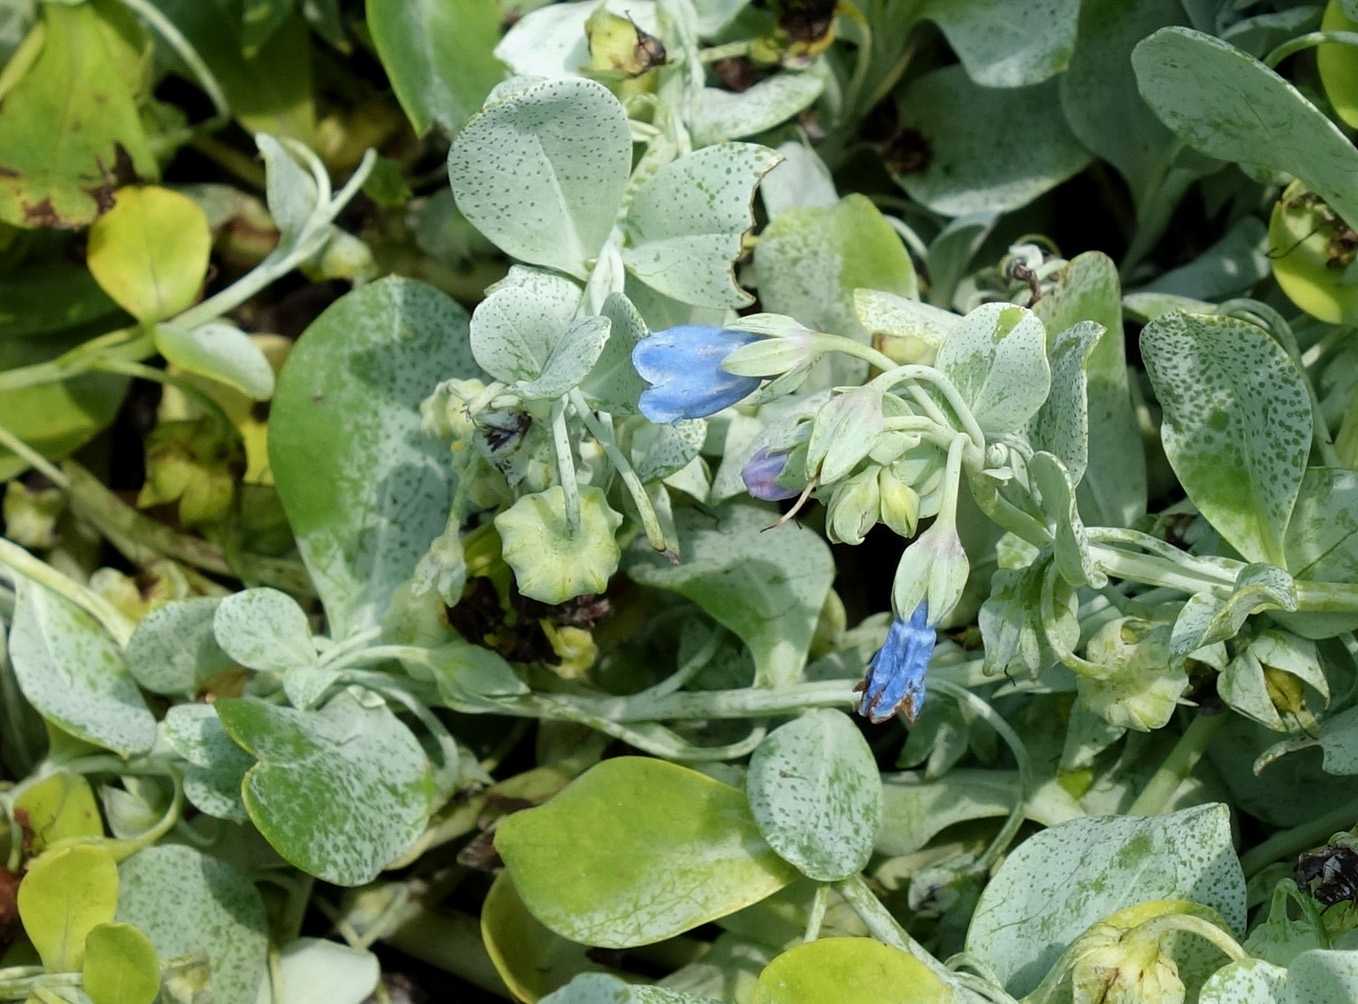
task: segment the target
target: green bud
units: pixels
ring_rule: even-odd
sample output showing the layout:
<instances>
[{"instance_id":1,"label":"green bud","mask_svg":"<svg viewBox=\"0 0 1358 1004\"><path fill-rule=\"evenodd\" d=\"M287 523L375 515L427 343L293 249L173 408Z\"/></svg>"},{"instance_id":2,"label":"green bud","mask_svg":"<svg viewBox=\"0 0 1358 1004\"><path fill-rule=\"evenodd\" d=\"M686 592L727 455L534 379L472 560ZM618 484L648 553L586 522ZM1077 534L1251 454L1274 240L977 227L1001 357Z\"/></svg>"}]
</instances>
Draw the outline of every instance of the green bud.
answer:
<instances>
[{"instance_id":1,"label":"green bud","mask_svg":"<svg viewBox=\"0 0 1358 1004\"><path fill-rule=\"evenodd\" d=\"M629 18L620 17L612 13L601 2L585 23L592 70L615 73L628 78L635 78L667 62L667 53L659 39L642 30Z\"/></svg>"},{"instance_id":2,"label":"green bud","mask_svg":"<svg viewBox=\"0 0 1358 1004\"><path fill-rule=\"evenodd\" d=\"M855 545L860 544L869 530L877 523L880 510L880 501L876 467L870 467L836 484L827 508L826 533L831 542Z\"/></svg>"},{"instance_id":3,"label":"green bud","mask_svg":"<svg viewBox=\"0 0 1358 1004\"><path fill-rule=\"evenodd\" d=\"M942 623L959 601L965 588L970 571L969 560L953 524L940 519L917 537L906 549L898 565L893 584L892 605L897 617L907 618L922 600L927 600L930 624Z\"/></svg>"},{"instance_id":4,"label":"green bud","mask_svg":"<svg viewBox=\"0 0 1358 1004\"><path fill-rule=\"evenodd\" d=\"M891 467L878 468L878 486L880 501L880 518L892 531L905 538L913 537L917 529L920 510L920 497L914 489L900 479Z\"/></svg>"},{"instance_id":5,"label":"green bud","mask_svg":"<svg viewBox=\"0 0 1358 1004\"><path fill-rule=\"evenodd\" d=\"M1187 993L1173 959L1160 950L1158 936L1138 933L1136 928L1126 931L1107 923L1094 924L1080 940L1084 948L1074 965L1072 973L1072 1004L1183 1004Z\"/></svg>"},{"instance_id":6,"label":"green bud","mask_svg":"<svg viewBox=\"0 0 1358 1004\"><path fill-rule=\"evenodd\" d=\"M807 467L809 472L819 473L821 484L831 484L848 474L871 450L883 432L883 392L870 383L846 391L833 397L820 408L813 420L811 436L808 444Z\"/></svg>"},{"instance_id":7,"label":"green bud","mask_svg":"<svg viewBox=\"0 0 1358 1004\"><path fill-rule=\"evenodd\" d=\"M722 362L722 370L737 376L758 377L772 377L809 367L822 353L816 332L785 315L762 313L742 318L729 326L730 330L743 331L768 336L732 351Z\"/></svg>"},{"instance_id":8,"label":"green bud","mask_svg":"<svg viewBox=\"0 0 1358 1004\"><path fill-rule=\"evenodd\" d=\"M227 513L233 501L238 473L243 473L244 459L240 442L233 429L226 435L214 418L204 417L194 421L162 422L148 435L145 446L146 478L136 503L142 508L177 501L179 519L185 526L196 526L217 521Z\"/></svg>"},{"instance_id":9,"label":"green bud","mask_svg":"<svg viewBox=\"0 0 1358 1004\"><path fill-rule=\"evenodd\" d=\"M55 487L31 492L21 481L11 480L6 484L3 505L5 536L28 549L50 548L57 543L56 522L66 507L64 493Z\"/></svg>"}]
</instances>

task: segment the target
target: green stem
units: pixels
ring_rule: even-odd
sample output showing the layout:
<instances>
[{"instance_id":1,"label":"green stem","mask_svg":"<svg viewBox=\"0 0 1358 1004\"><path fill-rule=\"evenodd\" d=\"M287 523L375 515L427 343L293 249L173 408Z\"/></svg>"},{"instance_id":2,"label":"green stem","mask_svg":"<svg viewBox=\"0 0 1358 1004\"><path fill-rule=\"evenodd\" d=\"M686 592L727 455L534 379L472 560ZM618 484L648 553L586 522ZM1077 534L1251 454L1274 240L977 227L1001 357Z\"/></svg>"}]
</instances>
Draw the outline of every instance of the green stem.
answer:
<instances>
[{"instance_id":1,"label":"green stem","mask_svg":"<svg viewBox=\"0 0 1358 1004\"><path fill-rule=\"evenodd\" d=\"M212 128L226 123L230 117L230 106L215 76L193 46L170 20L150 0L122 0L123 4L152 26L175 52L198 81L214 106L216 116L199 128Z\"/></svg>"},{"instance_id":2,"label":"green stem","mask_svg":"<svg viewBox=\"0 0 1358 1004\"><path fill-rule=\"evenodd\" d=\"M1188 777L1203 755L1218 731L1223 727L1230 716L1225 713L1214 715L1197 715L1128 810L1127 815L1158 815L1164 812L1175 792Z\"/></svg>"},{"instance_id":3,"label":"green stem","mask_svg":"<svg viewBox=\"0 0 1358 1004\"><path fill-rule=\"evenodd\" d=\"M579 487L574 463L571 443L565 419L565 399L553 403L551 427L554 449L557 461L558 477L563 494L566 521L569 528L573 531L579 527L581 515Z\"/></svg>"},{"instance_id":4,"label":"green stem","mask_svg":"<svg viewBox=\"0 0 1358 1004\"><path fill-rule=\"evenodd\" d=\"M811 942L818 939L827 909L830 886L826 884L819 884L816 888L809 912L803 942Z\"/></svg>"},{"instance_id":5,"label":"green stem","mask_svg":"<svg viewBox=\"0 0 1358 1004\"><path fill-rule=\"evenodd\" d=\"M643 485L631 465L618 446L610 423L602 420L594 413L578 388L573 388L569 395L572 406L596 440L603 448L610 461L621 477L638 511L650 546L656 551L677 553L677 543L673 546L666 539L658 518Z\"/></svg>"},{"instance_id":6,"label":"green stem","mask_svg":"<svg viewBox=\"0 0 1358 1004\"><path fill-rule=\"evenodd\" d=\"M836 891L841 895L867 927L870 934L879 941L911 954L941 979L950 984L953 974L911 937L871 890L861 875L856 874L833 884Z\"/></svg>"},{"instance_id":7,"label":"green stem","mask_svg":"<svg viewBox=\"0 0 1358 1004\"><path fill-rule=\"evenodd\" d=\"M1317 30L1296 37L1280 45L1266 55L1261 61L1271 69L1275 68L1281 61L1289 56L1305 49L1327 43L1337 43L1352 46L1358 46L1358 32L1337 30L1321 31Z\"/></svg>"},{"instance_id":8,"label":"green stem","mask_svg":"<svg viewBox=\"0 0 1358 1004\"><path fill-rule=\"evenodd\" d=\"M125 647L135 627L135 623L100 595L54 569L8 539L0 538L0 565L6 565L15 572L50 589L76 605L99 622L120 647Z\"/></svg>"},{"instance_id":9,"label":"green stem","mask_svg":"<svg viewBox=\"0 0 1358 1004\"><path fill-rule=\"evenodd\" d=\"M1166 934L1173 932L1189 932L1197 935L1217 947L1233 962L1245 958L1247 954L1237 941L1215 924L1202 917L1181 913L1170 913L1155 917L1131 929L1126 935L1158 942Z\"/></svg>"},{"instance_id":10,"label":"green stem","mask_svg":"<svg viewBox=\"0 0 1358 1004\"><path fill-rule=\"evenodd\" d=\"M1293 856L1323 843L1335 833L1353 827L1358 820L1358 798L1312 820L1274 834L1241 856L1241 864L1246 877L1250 878L1272 862L1281 858Z\"/></svg>"}]
</instances>

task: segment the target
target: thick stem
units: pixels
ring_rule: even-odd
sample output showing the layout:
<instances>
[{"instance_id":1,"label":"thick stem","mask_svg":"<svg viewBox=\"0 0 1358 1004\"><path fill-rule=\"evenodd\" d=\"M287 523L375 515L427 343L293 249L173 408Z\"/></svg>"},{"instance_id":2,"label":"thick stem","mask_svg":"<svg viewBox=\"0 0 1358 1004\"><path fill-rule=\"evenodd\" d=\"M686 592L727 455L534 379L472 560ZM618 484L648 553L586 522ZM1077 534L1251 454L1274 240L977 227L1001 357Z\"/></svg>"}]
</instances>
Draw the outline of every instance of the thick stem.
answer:
<instances>
[{"instance_id":1,"label":"thick stem","mask_svg":"<svg viewBox=\"0 0 1358 1004\"><path fill-rule=\"evenodd\" d=\"M1358 798L1312 820L1274 834L1241 856L1241 865L1247 878L1252 877L1273 861L1292 856L1321 844L1336 832L1351 828L1358 820Z\"/></svg>"},{"instance_id":2,"label":"thick stem","mask_svg":"<svg viewBox=\"0 0 1358 1004\"><path fill-rule=\"evenodd\" d=\"M1215 715L1198 715L1189 726L1128 811L1128 815L1157 815L1164 812L1174 793L1188 777L1205 752L1212 740L1228 719L1228 715L1223 713Z\"/></svg>"},{"instance_id":3,"label":"thick stem","mask_svg":"<svg viewBox=\"0 0 1358 1004\"><path fill-rule=\"evenodd\" d=\"M835 889L841 895L867 927L870 934L879 941L911 954L941 979L950 983L953 977L952 973L912 938L869 888L861 875L855 875L833 884Z\"/></svg>"}]
</instances>

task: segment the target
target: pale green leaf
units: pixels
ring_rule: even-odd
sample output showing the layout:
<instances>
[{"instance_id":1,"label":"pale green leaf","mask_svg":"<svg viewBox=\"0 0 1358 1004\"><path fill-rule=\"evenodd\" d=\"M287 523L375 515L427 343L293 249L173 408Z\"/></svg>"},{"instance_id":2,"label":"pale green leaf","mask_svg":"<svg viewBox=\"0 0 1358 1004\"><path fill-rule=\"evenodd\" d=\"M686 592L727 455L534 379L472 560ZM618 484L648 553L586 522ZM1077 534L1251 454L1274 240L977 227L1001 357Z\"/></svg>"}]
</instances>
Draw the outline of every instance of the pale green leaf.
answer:
<instances>
[{"instance_id":1,"label":"pale green leaf","mask_svg":"<svg viewBox=\"0 0 1358 1004\"><path fill-rule=\"evenodd\" d=\"M919 15L936 22L973 80L986 87L1007 88L1039 83L1065 69L1075 45L1079 0L1038 0L1017 4L1004 0L928 0Z\"/></svg>"},{"instance_id":2,"label":"pale green leaf","mask_svg":"<svg viewBox=\"0 0 1358 1004\"><path fill-rule=\"evenodd\" d=\"M820 95L825 86L824 76L816 72L797 73L784 71L757 83L741 92L709 87L703 89L693 136L695 145L705 146L759 134L790 119L812 104Z\"/></svg>"},{"instance_id":3,"label":"pale green leaf","mask_svg":"<svg viewBox=\"0 0 1358 1004\"><path fill-rule=\"evenodd\" d=\"M971 311L950 333L937 355L935 367L950 379L986 434L1013 432L1022 428L1046 401L1052 380L1046 353L1046 331L1041 321L1030 311L1012 304L990 303Z\"/></svg>"},{"instance_id":4,"label":"pale green leaf","mask_svg":"<svg viewBox=\"0 0 1358 1004\"><path fill-rule=\"evenodd\" d=\"M186 330L169 323L155 328L156 348L165 359L186 371L206 376L223 383L258 401L269 400L275 387L275 373L265 354L246 333L231 324L223 322L209 322Z\"/></svg>"},{"instance_id":5,"label":"pale green leaf","mask_svg":"<svg viewBox=\"0 0 1358 1004\"><path fill-rule=\"evenodd\" d=\"M213 633L222 650L241 665L256 669L284 672L294 667L316 662L316 652L306 615L297 602L285 593L272 588L254 588L230 594L219 602L213 618Z\"/></svg>"}]
</instances>

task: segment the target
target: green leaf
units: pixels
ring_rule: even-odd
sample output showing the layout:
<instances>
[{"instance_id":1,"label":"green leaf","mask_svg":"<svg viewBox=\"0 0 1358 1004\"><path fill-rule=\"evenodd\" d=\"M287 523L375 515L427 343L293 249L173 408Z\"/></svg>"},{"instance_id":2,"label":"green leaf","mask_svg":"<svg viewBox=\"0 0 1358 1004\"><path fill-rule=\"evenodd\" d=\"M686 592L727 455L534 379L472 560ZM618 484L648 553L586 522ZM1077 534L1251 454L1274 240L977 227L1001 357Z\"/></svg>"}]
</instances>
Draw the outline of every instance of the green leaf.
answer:
<instances>
[{"instance_id":1,"label":"green leaf","mask_svg":"<svg viewBox=\"0 0 1358 1004\"><path fill-rule=\"evenodd\" d=\"M601 314L610 320L610 335L602 353L580 388L587 400L594 406L619 416L636 415L639 396L649 385L637 372L631 361L631 353L636 344L648 334L645 323L637 309L623 293L610 293L601 309Z\"/></svg>"},{"instance_id":2,"label":"green leaf","mask_svg":"<svg viewBox=\"0 0 1358 1004\"><path fill-rule=\"evenodd\" d=\"M1079 42L1060 81L1061 104L1072 131L1088 149L1113 165L1127 181L1137 207L1143 209L1158 195L1167 161L1175 154L1176 139L1141 97L1130 56L1135 45L1161 26L1182 23L1186 18L1181 0L1140 0L1136 4L1117 0L1084 0L1080 7Z\"/></svg>"},{"instance_id":3,"label":"green leaf","mask_svg":"<svg viewBox=\"0 0 1358 1004\"><path fill-rule=\"evenodd\" d=\"M1284 538L1286 566L1297 578L1326 582L1349 583L1358 581L1358 474L1345 468L1314 468L1307 468ZM1358 627L1358 621L1352 613L1272 613L1274 618L1292 630L1309 638L1327 638Z\"/></svg>"},{"instance_id":4,"label":"green leaf","mask_svg":"<svg viewBox=\"0 0 1358 1004\"><path fill-rule=\"evenodd\" d=\"M518 1000L537 1000L564 986L578 973L609 972L606 967L591 959L591 948L564 938L549 929L530 913L518 894L508 870L500 870L486 895L481 910L481 933L486 951L504 983Z\"/></svg>"},{"instance_id":5,"label":"green leaf","mask_svg":"<svg viewBox=\"0 0 1358 1004\"><path fill-rule=\"evenodd\" d=\"M1206 980L1199 995L1199 1004L1286 1004L1292 1004L1286 990L1287 972L1284 968L1259 959L1248 957L1225 965Z\"/></svg>"},{"instance_id":6,"label":"green leaf","mask_svg":"<svg viewBox=\"0 0 1358 1004\"><path fill-rule=\"evenodd\" d=\"M79 738L126 756L148 751L155 741L156 723L123 662L116 645L91 616L60 595L22 576L16 576L17 597L9 641L9 652L17 680L25 696L43 716Z\"/></svg>"},{"instance_id":7,"label":"green leaf","mask_svg":"<svg viewBox=\"0 0 1358 1004\"><path fill-rule=\"evenodd\" d=\"M605 592L610 577L616 570L621 553L614 535L623 517L610 507L602 490L593 486L579 487L579 521L574 527L568 520L563 489L555 485L541 492L523 495L511 507L494 518L495 527L501 538L503 558L514 571L517 588L524 595L548 604L562 603L576 596Z\"/></svg>"},{"instance_id":8,"label":"green leaf","mask_svg":"<svg viewBox=\"0 0 1358 1004\"><path fill-rule=\"evenodd\" d=\"M89 845L77 845L59 851L51 852L33 860L19 885L17 896L17 908L24 930L49 972L68 972L80 969L85 953L86 936L98 926L113 921L119 898L119 873L113 855L105 848Z\"/></svg>"},{"instance_id":9,"label":"green leaf","mask_svg":"<svg viewBox=\"0 0 1358 1004\"><path fill-rule=\"evenodd\" d=\"M1168 27L1156 32L1137 46L1132 57L1143 97L1165 124L1187 144L1210 156L1238 164L1249 173L1268 175L1278 171L1302 180L1348 222L1358 224L1358 198L1350 181L1358 169L1358 154L1342 131L1290 84L1256 60L1220 39L1183 27Z\"/></svg>"},{"instance_id":10,"label":"green leaf","mask_svg":"<svg viewBox=\"0 0 1358 1004\"><path fill-rule=\"evenodd\" d=\"M254 588L234 593L220 599L213 620L213 633L222 650L235 661L250 668L280 672L315 662L317 657L306 614L292 597L274 588Z\"/></svg>"},{"instance_id":11,"label":"green leaf","mask_svg":"<svg viewBox=\"0 0 1358 1004\"><path fill-rule=\"evenodd\" d=\"M109 923L97 926L87 934L82 972L82 989L94 1004L151 1004L159 994L161 985L160 966L155 948L145 934L132 925L124 923Z\"/></svg>"},{"instance_id":12,"label":"green leaf","mask_svg":"<svg viewBox=\"0 0 1358 1004\"><path fill-rule=\"evenodd\" d=\"M773 518L767 508L733 501L711 512L684 509L674 513L683 560L676 566L651 550L635 549L625 570L631 578L645 585L671 590L694 601L712 617L748 644L756 662L757 680L766 686L784 686L798 679L834 573L829 546L815 532L790 523L768 530Z\"/></svg>"},{"instance_id":13,"label":"green leaf","mask_svg":"<svg viewBox=\"0 0 1358 1004\"><path fill-rule=\"evenodd\" d=\"M710 87L703 88L701 100L693 131L693 141L696 146L703 147L759 134L792 118L815 102L825 87L825 76L815 72L793 72L783 71L757 83L743 91L738 92Z\"/></svg>"},{"instance_id":14,"label":"green leaf","mask_svg":"<svg viewBox=\"0 0 1358 1004\"><path fill-rule=\"evenodd\" d=\"M1316 949L1297 956L1288 969L1288 1004L1330 1004L1337 1001L1350 1001L1358 998L1358 954L1350 950L1324 950Z\"/></svg>"},{"instance_id":15,"label":"green leaf","mask_svg":"<svg viewBox=\"0 0 1358 1004\"><path fill-rule=\"evenodd\" d=\"M1089 550L1088 536L1076 505L1075 492L1071 477L1060 460L1050 453L1038 450L1027 463L1031 482L1041 496L1041 504L1049 525L1053 528L1053 557L1062 577L1073 586L1088 585L1100 589L1107 585L1107 576L1095 564Z\"/></svg>"},{"instance_id":16,"label":"green leaf","mask_svg":"<svg viewBox=\"0 0 1358 1004\"><path fill-rule=\"evenodd\" d=\"M212 239L205 214L197 204L182 194L154 186L131 186L118 189L114 206L94 221L89 231L87 265L97 281L113 300L144 324L166 319L185 310L195 300L207 272Z\"/></svg>"},{"instance_id":17,"label":"green leaf","mask_svg":"<svg viewBox=\"0 0 1358 1004\"><path fill-rule=\"evenodd\" d=\"M297 6L297 0L242 0L241 32L242 54L248 58L257 53L261 46L265 44L288 18Z\"/></svg>"},{"instance_id":18,"label":"green leaf","mask_svg":"<svg viewBox=\"0 0 1358 1004\"><path fill-rule=\"evenodd\" d=\"M313 875L341 885L358 885L372 880L384 867L410 849L422 831L429 815L432 784L428 759L414 735L383 705L365 709L349 692L342 692L319 711L305 712L236 698L215 702L219 717L230 737L261 761L246 774L243 795L250 818L279 853L291 863Z\"/></svg>"},{"instance_id":19,"label":"green leaf","mask_svg":"<svg viewBox=\"0 0 1358 1004\"><path fill-rule=\"evenodd\" d=\"M1033 311L1047 328L1054 366L1056 337L1084 320L1102 325L1107 331L1094 348L1087 363L1088 422L1090 447L1077 495L1083 516L1094 525L1129 526L1146 510L1146 468L1139 426L1130 396L1117 266L1102 252L1087 252L1072 259L1060 276L1056 288L1034 305Z\"/></svg>"},{"instance_id":20,"label":"green leaf","mask_svg":"<svg viewBox=\"0 0 1358 1004\"><path fill-rule=\"evenodd\" d=\"M1316 66L1327 98L1341 120L1350 127L1358 126L1358 56L1351 45L1327 44L1316 47ZM1327 31L1358 31L1358 23L1349 16L1341 0L1329 0L1321 22L1321 29Z\"/></svg>"},{"instance_id":21,"label":"green leaf","mask_svg":"<svg viewBox=\"0 0 1358 1004\"><path fill-rule=\"evenodd\" d=\"M204 375L236 389L257 401L269 400L276 384L274 371L264 353L247 334L231 324L223 322L210 322L187 330L171 324L158 325L155 330L156 349L166 360L189 372Z\"/></svg>"},{"instance_id":22,"label":"green leaf","mask_svg":"<svg viewBox=\"0 0 1358 1004\"><path fill-rule=\"evenodd\" d=\"M1049 350L1052 388L1047 398L1028 426L1028 436L1035 450L1048 452L1063 463L1073 484L1078 485L1085 472L1089 451L1088 385L1087 367L1095 347L1107 331L1096 321L1081 321L1055 335Z\"/></svg>"},{"instance_id":23,"label":"green leaf","mask_svg":"<svg viewBox=\"0 0 1358 1004\"><path fill-rule=\"evenodd\" d=\"M826 882L842 880L861 871L869 860L882 815L882 785L873 755L861 733L844 713L829 709L812 710L768 734L752 755L746 785L750 808L762 834L776 852L810 878Z\"/></svg>"},{"instance_id":24,"label":"green leaf","mask_svg":"<svg viewBox=\"0 0 1358 1004\"><path fill-rule=\"evenodd\" d=\"M148 84L141 61L147 39L131 11L112 0L92 0L78 5L43 4L41 49L33 63L4 95L0 110L0 221L17 226L79 228L93 221L99 212L99 201L113 188L107 172L129 165L138 177L156 179L159 167L149 148L137 107Z\"/></svg>"},{"instance_id":25,"label":"green leaf","mask_svg":"<svg viewBox=\"0 0 1358 1004\"><path fill-rule=\"evenodd\" d=\"M119 866L120 889L117 920L134 925L147 935L162 960L186 954L205 954L210 964L212 1004L253 1004L267 966L268 926L261 898L252 883L228 863L202 854L188 846L167 844L146 848L127 858Z\"/></svg>"},{"instance_id":26,"label":"green leaf","mask_svg":"<svg viewBox=\"0 0 1358 1004\"><path fill-rule=\"evenodd\" d=\"M219 720L214 704L187 703L173 706L167 712L160 726L162 737L188 764L183 768L185 797L199 810L218 818L244 822L249 818L240 790L246 773L256 761L232 740Z\"/></svg>"},{"instance_id":27,"label":"green leaf","mask_svg":"<svg viewBox=\"0 0 1358 1004\"><path fill-rule=\"evenodd\" d=\"M273 1000L290 1004L360 1004L370 997L380 978L381 972L379 961L372 953L318 938L302 937L289 942L279 953L281 986L275 986Z\"/></svg>"},{"instance_id":28,"label":"green leaf","mask_svg":"<svg viewBox=\"0 0 1358 1004\"><path fill-rule=\"evenodd\" d=\"M774 959L760 975L752 1004L951 1004L958 999L953 990L923 963L910 954L871 938L836 937L819 940L795 946Z\"/></svg>"},{"instance_id":29,"label":"green leaf","mask_svg":"<svg viewBox=\"0 0 1358 1004\"><path fill-rule=\"evenodd\" d=\"M1284 565L1283 537L1299 490L1311 446L1312 416L1306 384L1283 348L1259 327L1237 318L1176 313L1160 315L1142 330L1141 347L1147 370L1164 411L1162 434L1166 455L1188 494L1205 518L1248 560Z\"/></svg>"},{"instance_id":30,"label":"green leaf","mask_svg":"<svg viewBox=\"0 0 1358 1004\"><path fill-rule=\"evenodd\" d=\"M508 255L530 263L551 267L579 278L586 277L586 261L597 256L614 223L631 168L631 141L626 111L603 85L582 79L540 81L492 103L470 121L454 142L448 156L449 179L459 208L472 224Z\"/></svg>"},{"instance_id":31,"label":"green leaf","mask_svg":"<svg viewBox=\"0 0 1358 1004\"><path fill-rule=\"evenodd\" d=\"M0 277L0 335L6 342L37 334L54 335L58 332L118 315L120 309L103 291L84 264L57 259L14 269ZM0 364L8 366L9 362L0 355Z\"/></svg>"},{"instance_id":32,"label":"green leaf","mask_svg":"<svg viewBox=\"0 0 1358 1004\"><path fill-rule=\"evenodd\" d=\"M935 366L951 380L986 435L1018 431L1036 414L1048 396L1052 377L1046 355L1046 331L1041 321L1029 310L1012 304L990 303L972 310L950 333L937 355Z\"/></svg>"},{"instance_id":33,"label":"green leaf","mask_svg":"<svg viewBox=\"0 0 1358 1004\"><path fill-rule=\"evenodd\" d=\"M546 804L502 818L494 840L526 907L547 927L578 943L618 948L649 944L678 934L757 902L791 882L797 873L762 840L742 791L665 760L619 756L594 766Z\"/></svg>"},{"instance_id":34,"label":"green leaf","mask_svg":"<svg viewBox=\"0 0 1358 1004\"><path fill-rule=\"evenodd\" d=\"M242 51L239 33L229 10L220 3L197 0L156 0L156 6L185 35L221 86L233 117L249 132L286 136L308 144L314 141L315 117L311 59L311 46L306 22L298 14L287 18L255 55L248 57ZM197 80L193 73L181 65L178 71L196 86Z\"/></svg>"},{"instance_id":35,"label":"green leaf","mask_svg":"<svg viewBox=\"0 0 1358 1004\"><path fill-rule=\"evenodd\" d=\"M501 8L492 0L366 0L367 26L396 96L417 133L424 134L434 122L450 134L456 134L481 105L487 94L505 75L501 62L491 53L500 37Z\"/></svg>"},{"instance_id":36,"label":"green leaf","mask_svg":"<svg viewBox=\"0 0 1358 1004\"><path fill-rule=\"evenodd\" d=\"M73 837L104 835L104 827L90 786L83 776L66 770L58 770L20 789L13 799L12 812L16 816L21 811L27 815L23 828L31 834L27 844L28 854L37 855L56 842Z\"/></svg>"},{"instance_id":37,"label":"green leaf","mask_svg":"<svg viewBox=\"0 0 1358 1004\"><path fill-rule=\"evenodd\" d=\"M762 306L767 311L786 314L814 329L844 335L868 344L871 335L858 320L855 310L855 290L877 290L914 300L918 295L918 284L910 257L902 242L877 208L862 194L850 194L831 207L793 207L778 214L762 232L753 256ZM829 385L861 380L867 373L866 365L857 360L835 359L818 385Z\"/></svg>"},{"instance_id":38,"label":"green leaf","mask_svg":"<svg viewBox=\"0 0 1358 1004\"><path fill-rule=\"evenodd\" d=\"M1019 997L1033 990L1066 948L1092 924L1120 909L1155 899L1185 899L1217 909L1235 931L1243 930L1245 919L1244 877L1231 843L1229 809L1216 803L1157 817L1079 818L1043 830L1013 850L982 893L967 933L966 948L993 967L1008 992Z\"/></svg>"},{"instance_id":39,"label":"green leaf","mask_svg":"<svg viewBox=\"0 0 1358 1004\"><path fill-rule=\"evenodd\" d=\"M543 365L540 374L533 379L514 385L512 390L526 400L552 400L562 397L581 383L599 359L610 336L611 321L607 317L595 315L580 318L563 331Z\"/></svg>"},{"instance_id":40,"label":"green leaf","mask_svg":"<svg viewBox=\"0 0 1358 1004\"><path fill-rule=\"evenodd\" d=\"M470 324L470 347L478 365L492 376L507 383L532 380L540 375L576 314L583 294L580 287L564 277L545 270L514 266L506 279L492 287L473 313Z\"/></svg>"},{"instance_id":41,"label":"green leaf","mask_svg":"<svg viewBox=\"0 0 1358 1004\"><path fill-rule=\"evenodd\" d=\"M269 424L269 456L279 495L301 552L326 611L332 637L340 640L352 632L378 625L396 587L408 580L432 540L443 531L454 490L447 452L420 431L419 405L439 378L477 372L467 348L467 317L455 301L427 284L392 277L366 285L339 299L304 332L280 375Z\"/></svg>"},{"instance_id":42,"label":"green leaf","mask_svg":"<svg viewBox=\"0 0 1358 1004\"><path fill-rule=\"evenodd\" d=\"M736 284L732 263L740 255L742 235L753 223L751 208L755 190L761 178L781 159L775 151L754 144L726 143L701 149L666 164L637 191L628 208L624 226L628 244L622 251L623 262L632 274L665 295L687 303L713 307L744 307L754 299Z\"/></svg>"},{"instance_id":43,"label":"green leaf","mask_svg":"<svg viewBox=\"0 0 1358 1004\"><path fill-rule=\"evenodd\" d=\"M1016 210L1083 169L1091 157L1070 131L1061 112L1057 81L1005 89L987 89L972 82L960 65L927 73L913 81L898 97L900 126L917 134L928 149L927 163L917 170L893 175L896 181L916 200L930 209L948 216Z\"/></svg>"},{"instance_id":44,"label":"green leaf","mask_svg":"<svg viewBox=\"0 0 1358 1004\"><path fill-rule=\"evenodd\" d=\"M231 665L231 659L218 645L213 632L213 621L220 599L213 597L199 597L186 600L172 600L153 610L139 622L126 648L124 656L127 667L140 686L155 693L173 695L191 693Z\"/></svg>"},{"instance_id":45,"label":"green leaf","mask_svg":"<svg viewBox=\"0 0 1358 1004\"><path fill-rule=\"evenodd\" d=\"M1005 0L928 0L919 15L934 21L943 33L973 81L986 87L1009 88L1038 83L1064 70L1075 46L1079 0L1048 0L1042 3L1015 5Z\"/></svg>"}]
</instances>

